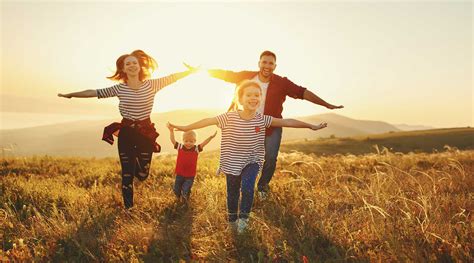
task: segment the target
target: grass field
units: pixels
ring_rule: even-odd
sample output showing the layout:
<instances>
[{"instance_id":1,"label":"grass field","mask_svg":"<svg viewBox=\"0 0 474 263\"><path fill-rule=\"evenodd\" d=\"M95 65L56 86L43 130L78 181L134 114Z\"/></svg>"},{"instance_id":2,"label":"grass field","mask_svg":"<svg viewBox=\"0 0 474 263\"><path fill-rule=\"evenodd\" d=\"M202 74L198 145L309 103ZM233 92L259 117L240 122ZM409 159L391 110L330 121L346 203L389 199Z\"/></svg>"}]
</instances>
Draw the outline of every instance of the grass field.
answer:
<instances>
[{"instance_id":1,"label":"grass field","mask_svg":"<svg viewBox=\"0 0 474 263\"><path fill-rule=\"evenodd\" d=\"M280 153L277 172L272 183L272 193L269 199L263 202L256 200L251 217L251 227L248 233L236 237L229 231L226 223L225 182L224 177L215 175L218 158L217 152L202 153L199 162L198 177L188 206L177 203L171 191L175 156L159 156L153 160L150 177L144 183L135 182L135 208L129 213L123 212L120 188L120 167L117 159L92 159L39 157L2 159L0 169L1 259L15 261L55 261L59 262L108 261L147 262L192 261L295 262L342 261L412 261L473 262L474 151L461 151L452 148L438 153L414 153L404 154L385 151L358 156L352 155L319 156L299 153Z\"/></svg>"}]
</instances>

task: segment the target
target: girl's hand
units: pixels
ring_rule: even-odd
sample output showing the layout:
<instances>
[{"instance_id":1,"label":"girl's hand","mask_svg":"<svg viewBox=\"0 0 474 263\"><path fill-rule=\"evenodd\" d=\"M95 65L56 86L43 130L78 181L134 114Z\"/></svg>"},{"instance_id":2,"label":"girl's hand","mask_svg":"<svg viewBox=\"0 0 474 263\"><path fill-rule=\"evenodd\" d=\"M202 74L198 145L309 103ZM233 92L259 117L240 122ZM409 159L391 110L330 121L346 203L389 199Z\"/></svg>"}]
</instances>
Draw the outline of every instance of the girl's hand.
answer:
<instances>
[{"instance_id":1,"label":"girl's hand","mask_svg":"<svg viewBox=\"0 0 474 263\"><path fill-rule=\"evenodd\" d=\"M58 93L57 96L60 97L68 98L68 99L72 98L72 96L68 94L64 94Z\"/></svg>"},{"instance_id":2,"label":"girl's hand","mask_svg":"<svg viewBox=\"0 0 474 263\"><path fill-rule=\"evenodd\" d=\"M169 122L168 122L167 126L170 130L174 130L172 129L180 131L184 131L182 128L182 126L178 126L173 124Z\"/></svg>"},{"instance_id":3,"label":"girl's hand","mask_svg":"<svg viewBox=\"0 0 474 263\"><path fill-rule=\"evenodd\" d=\"M166 124L167 128L171 131L174 131L174 126L173 128L169 122Z\"/></svg>"},{"instance_id":4,"label":"girl's hand","mask_svg":"<svg viewBox=\"0 0 474 263\"><path fill-rule=\"evenodd\" d=\"M311 129L313 130L317 130L322 129L327 127L327 123L323 122L323 123L318 124L320 125L312 125Z\"/></svg>"}]
</instances>

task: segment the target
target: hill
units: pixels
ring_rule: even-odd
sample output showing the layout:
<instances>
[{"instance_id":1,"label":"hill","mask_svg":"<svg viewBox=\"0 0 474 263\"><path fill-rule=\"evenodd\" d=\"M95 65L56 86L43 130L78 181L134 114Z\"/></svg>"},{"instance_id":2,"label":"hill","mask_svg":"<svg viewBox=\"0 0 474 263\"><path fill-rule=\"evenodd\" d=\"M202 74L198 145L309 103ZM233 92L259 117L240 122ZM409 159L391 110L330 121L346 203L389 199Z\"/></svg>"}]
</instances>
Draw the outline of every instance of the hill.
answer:
<instances>
[{"instance_id":1,"label":"hill","mask_svg":"<svg viewBox=\"0 0 474 263\"><path fill-rule=\"evenodd\" d=\"M13 149L12 151L4 151L4 154L18 156L46 155L59 156L70 156L97 157L116 156L117 150L115 146L111 146L101 140L103 128L107 125L117 120L95 120L64 123L22 129L0 130L1 147L8 150ZM334 135L339 137L365 135L399 130L395 126L382 122L357 120L334 114L322 114L297 118L308 122L317 123L324 121L329 123L329 127L320 131L315 132L307 129L297 129L285 128L283 134L283 140L312 139ZM215 116L221 113L214 110L205 110L201 111L191 110L181 110L169 112L152 114L152 118L160 135L157 142L162 146L163 152L174 152L169 139L169 132L165 125L168 120L177 124L187 124L203 118ZM218 127L209 127L198 131L198 141L203 140L215 131ZM207 146L205 150L213 150L218 149L220 142L220 132L217 137ZM180 139L181 134L177 131L176 136Z\"/></svg>"},{"instance_id":2,"label":"hill","mask_svg":"<svg viewBox=\"0 0 474 263\"><path fill-rule=\"evenodd\" d=\"M439 129L403 132L392 132L374 135L340 138L330 138L311 140L305 140L286 142L281 145L280 151L285 152L297 151L305 153L326 154L361 154L372 153L376 151L382 151L384 147L389 151L406 153L411 152L424 152L443 151L446 145L450 147L455 147L462 150L470 149L474 149L474 128L452 128L450 129Z\"/></svg>"}]
</instances>

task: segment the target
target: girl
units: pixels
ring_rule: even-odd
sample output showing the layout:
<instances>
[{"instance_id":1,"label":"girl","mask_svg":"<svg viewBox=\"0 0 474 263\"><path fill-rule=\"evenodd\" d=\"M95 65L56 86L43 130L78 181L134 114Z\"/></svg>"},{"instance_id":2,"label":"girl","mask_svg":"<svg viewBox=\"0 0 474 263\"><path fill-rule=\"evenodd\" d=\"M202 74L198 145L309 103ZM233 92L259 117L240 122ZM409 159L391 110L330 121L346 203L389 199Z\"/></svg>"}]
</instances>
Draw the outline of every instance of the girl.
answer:
<instances>
[{"instance_id":1,"label":"girl","mask_svg":"<svg viewBox=\"0 0 474 263\"><path fill-rule=\"evenodd\" d=\"M114 140L113 135L118 135L118 147L121 166L122 186L122 192L124 204L127 209L133 207L133 178L136 177L143 182L148 176L153 152L160 152L160 146L155 142L158 135L150 119L150 115L153 107L154 97L159 90L194 72L194 70L177 73L158 79L149 79L152 71L157 68L157 63L153 58L141 50L136 50L129 54L125 54L119 57L116 62L116 72L109 79L120 82L120 83L107 88L94 90L87 90L65 94L58 94L59 97L70 98L83 98L98 97L99 99L117 96L119 99L119 109L120 113L123 118L120 123L116 122L104 128L103 140L113 145Z\"/></svg>"},{"instance_id":2,"label":"girl","mask_svg":"<svg viewBox=\"0 0 474 263\"><path fill-rule=\"evenodd\" d=\"M255 182L257 176L262 167L265 153L264 147L265 133L265 129L271 126L278 127L308 128L313 130L317 130L327 127L326 123L315 125L292 119L282 119L260 114L257 110L259 106L262 92L260 86L255 82L247 80L238 86L236 95L238 102L243 108L243 110L236 109L212 118L207 118L185 126L169 125L178 130L185 131L201 128L212 125L216 125L222 129L220 164L219 170L226 174L228 219L231 227L241 233L247 228L250 213L253 202ZM240 210L238 214L239 202L240 200Z\"/></svg>"}]
</instances>

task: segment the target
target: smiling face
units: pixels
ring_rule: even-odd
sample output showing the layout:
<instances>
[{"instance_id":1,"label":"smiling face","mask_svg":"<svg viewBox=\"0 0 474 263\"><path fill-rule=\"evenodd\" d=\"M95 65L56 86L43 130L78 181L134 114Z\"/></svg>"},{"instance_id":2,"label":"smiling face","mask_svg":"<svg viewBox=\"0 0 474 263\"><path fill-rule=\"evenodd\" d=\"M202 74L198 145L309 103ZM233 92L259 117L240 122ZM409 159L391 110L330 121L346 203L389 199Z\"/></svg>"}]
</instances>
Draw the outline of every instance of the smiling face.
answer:
<instances>
[{"instance_id":1,"label":"smiling face","mask_svg":"<svg viewBox=\"0 0 474 263\"><path fill-rule=\"evenodd\" d=\"M195 146L196 142L196 133L193 131L188 131L184 133L183 134L183 145L187 148L189 149Z\"/></svg>"},{"instance_id":2,"label":"smiling face","mask_svg":"<svg viewBox=\"0 0 474 263\"><path fill-rule=\"evenodd\" d=\"M259 70L259 75L267 79L268 77L269 79L276 67L276 58L270 55L265 55L261 57L259 61L259 66L260 72Z\"/></svg>"},{"instance_id":3,"label":"smiling face","mask_svg":"<svg viewBox=\"0 0 474 263\"><path fill-rule=\"evenodd\" d=\"M141 69L141 67L138 60L135 56L129 56L124 59L123 69L122 69L124 73L126 73L129 77L138 75Z\"/></svg>"},{"instance_id":4,"label":"smiling face","mask_svg":"<svg viewBox=\"0 0 474 263\"><path fill-rule=\"evenodd\" d=\"M246 87L245 87L242 93L239 97L239 103L243 106L244 110L256 111L260 104L261 98L261 89L258 87L254 85Z\"/></svg>"}]
</instances>

